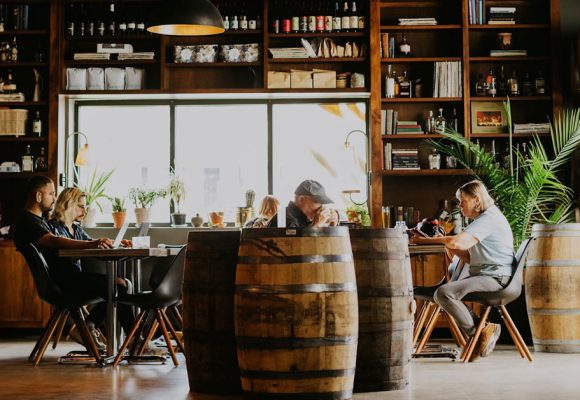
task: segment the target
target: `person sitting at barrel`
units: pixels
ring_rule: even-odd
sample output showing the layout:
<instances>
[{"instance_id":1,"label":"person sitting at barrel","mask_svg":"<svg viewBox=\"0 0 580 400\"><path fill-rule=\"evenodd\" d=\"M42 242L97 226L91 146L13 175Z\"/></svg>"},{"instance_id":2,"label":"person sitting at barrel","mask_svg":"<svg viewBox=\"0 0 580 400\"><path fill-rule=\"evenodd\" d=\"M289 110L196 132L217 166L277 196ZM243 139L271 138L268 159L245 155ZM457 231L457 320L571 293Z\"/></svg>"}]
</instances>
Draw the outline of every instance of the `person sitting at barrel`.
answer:
<instances>
[{"instance_id":1,"label":"person sitting at barrel","mask_svg":"<svg viewBox=\"0 0 580 400\"><path fill-rule=\"evenodd\" d=\"M257 217L247 222L244 227L247 228L258 228L277 227L277 219L278 207L280 203L278 199L271 195L266 195L262 200L260 207L259 214Z\"/></svg>"},{"instance_id":2,"label":"person sitting at barrel","mask_svg":"<svg viewBox=\"0 0 580 400\"><path fill-rule=\"evenodd\" d=\"M471 292L493 292L501 290L506 287L513 272L512 267L514 256L512 230L506 218L494 203L482 181L475 180L461 186L456 193L461 214L473 220L462 233L454 236L446 236L428 237L417 229L409 230L413 234L409 242L419 244L443 244L448 251L469 263L469 273L461 279L447 283L438 288L434 295L434 301L456 320L459 325L469 336L474 336L476 329L476 323L471 312L461 300ZM481 334L470 361L489 355L493 350L501 329L499 324L487 323Z\"/></svg>"},{"instance_id":3,"label":"person sitting at barrel","mask_svg":"<svg viewBox=\"0 0 580 400\"><path fill-rule=\"evenodd\" d=\"M295 191L295 196L294 201L290 201L286 209L286 227L321 227L334 226L338 225L339 220L338 211L326 206L334 202L326 195L326 189L318 182L314 180L305 180L299 184Z\"/></svg>"}]
</instances>

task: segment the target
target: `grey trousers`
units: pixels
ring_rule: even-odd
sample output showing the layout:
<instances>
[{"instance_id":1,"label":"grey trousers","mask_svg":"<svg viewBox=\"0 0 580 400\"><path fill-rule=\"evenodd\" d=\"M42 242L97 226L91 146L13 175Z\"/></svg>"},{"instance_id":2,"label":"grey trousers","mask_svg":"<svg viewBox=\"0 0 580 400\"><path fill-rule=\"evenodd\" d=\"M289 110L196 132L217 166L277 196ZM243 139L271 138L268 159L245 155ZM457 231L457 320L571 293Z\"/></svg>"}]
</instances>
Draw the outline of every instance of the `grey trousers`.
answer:
<instances>
[{"instance_id":1,"label":"grey trousers","mask_svg":"<svg viewBox=\"0 0 580 400\"><path fill-rule=\"evenodd\" d=\"M450 315L452 316L465 333L471 336L475 333L476 325L474 318L471 312L461 300L470 293L477 292L494 292L502 289L509 279L509 277L504 277L499 279L489 276L477 275L475 276L469 276L463 279L453 281L443 285L437 289L434 295L434 299L437 304Z\"/></svg>"}]
</instances>

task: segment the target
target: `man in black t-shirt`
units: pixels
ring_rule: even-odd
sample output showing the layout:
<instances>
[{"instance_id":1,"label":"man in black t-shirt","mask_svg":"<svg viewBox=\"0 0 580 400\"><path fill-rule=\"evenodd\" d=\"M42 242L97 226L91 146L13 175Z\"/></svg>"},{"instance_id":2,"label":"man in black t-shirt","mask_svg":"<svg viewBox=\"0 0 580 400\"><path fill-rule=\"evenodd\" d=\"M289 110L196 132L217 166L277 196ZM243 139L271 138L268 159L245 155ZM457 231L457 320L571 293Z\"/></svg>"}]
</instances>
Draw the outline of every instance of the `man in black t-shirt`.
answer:
<instances>
[{"instance_id":1,"label":"man in black t-shirt","mask_svg":"<svg viewBox=\"0 0 580 400\"><path fill-rule=\"evenodd\" d=\"M65 294L91 294L97 297L106 298L107 290L107 281L104 275L90 273L82 271L79 264L74 263L71 259L58 257L56 252L60 249L80 249L111 248L113 243L112 239L104 238L89 240L77 240L54 235L50 226L44 216L51 210L54 205L56 196L54 184L51 179L43 176L35 176L28 182L26 203L14 226L14 239L17 249L21 250L29 243L35 245L47 260L50 275ZM104 323L106 308L104 303L98 303L87 318L87 325L97 338L98 334L95 328ZM125 332L130 331L134 318L129 307L119 307L119 318ZM126 291L126 283L118 277L117 284L119 291Z\"/></svg>"}]
</instances>

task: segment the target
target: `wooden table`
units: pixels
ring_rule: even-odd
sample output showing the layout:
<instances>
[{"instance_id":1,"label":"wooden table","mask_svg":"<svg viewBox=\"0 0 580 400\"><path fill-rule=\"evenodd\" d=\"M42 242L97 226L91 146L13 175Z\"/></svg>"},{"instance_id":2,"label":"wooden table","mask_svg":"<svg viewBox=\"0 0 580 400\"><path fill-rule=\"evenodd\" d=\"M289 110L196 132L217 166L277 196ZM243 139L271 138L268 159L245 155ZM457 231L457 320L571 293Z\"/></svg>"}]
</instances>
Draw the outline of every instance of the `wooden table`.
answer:
<instances>
[{"instance_id":1,"label":"wooden table","mask_svg":"<svg viewBox=\"0 0 580 400\"><path fill-rule=\"evenodd\" d=\"M418 245L410 244L409 249L410 256L422 255L429 254L439 254L445 252L445 246L436 244L432 245Z\"/></svg>"},{"instance_id":2,"label":"wooden table","mask_svg":"<svg viewBox=\"0 0 580 400\"><path fill-rule=\"evenodd\" d=\"M144 249L122 248L116 249L65 249L57 251L58 257L77 258L96 258L105 260L107 265L106 271L107 281L107 313L106 320L107 356L114 357L118 349L117 330L117 313L116 304L114 300L116 296L116 280L119 263L131 260L141 260L150 257L166 257L171 255L175 255L179 252L180 248L152 248Z\"/></svg>"}]
</instances>

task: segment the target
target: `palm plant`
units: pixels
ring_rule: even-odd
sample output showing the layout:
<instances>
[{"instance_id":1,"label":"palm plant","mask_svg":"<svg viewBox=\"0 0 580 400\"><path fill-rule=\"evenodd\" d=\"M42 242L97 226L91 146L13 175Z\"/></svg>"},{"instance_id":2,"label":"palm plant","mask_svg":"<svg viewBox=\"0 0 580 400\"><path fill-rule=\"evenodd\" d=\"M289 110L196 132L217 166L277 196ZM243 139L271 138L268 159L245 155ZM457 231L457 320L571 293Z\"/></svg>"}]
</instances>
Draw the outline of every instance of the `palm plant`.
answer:
<instances>
[{"instance_id":1,"label":"palm plant","mask_svg":"<svg viewBox=\"0 0 580 400\"><path fill-rule=\"evenodd\" d=\"M90 177L84 184L81 181L79 172L75 169L75 185L86 194L86 206L88 210L94 205L96 205L102 213L102 207L98 200L102 198L107 198L105 191L105 185L110 178L114 171L114 169L107 172L97 174L97 170L95 167Z\"/></svg>"},{"instance_id":2,"label":"palm plant","mask_svg":"<svg viewBox=\"0 0 580 400\"><path fill-rule=\"evenodd\" d=\"M444 139L439 141L429 140L430 145L440 152L454 157L477 178L484 182L499 208L505 215L512 229L516 248L530 233L534 223L553 224L570 222L574 203L574 191L560 180L558 176L580 143L580 109L565 110L550 123L551 148L546 148L538 135L534 133L532 141L529 146L527 156L513 146L513 138L509 98L504 105L508 117L509 137L509 169L497 165L493 155L478 145L469 141L456 131L448 130L443 134Z\"/></svg>"}]
</instances>

